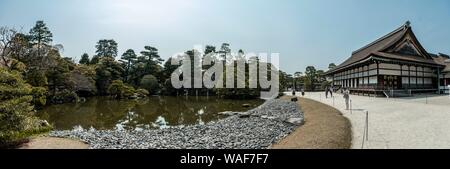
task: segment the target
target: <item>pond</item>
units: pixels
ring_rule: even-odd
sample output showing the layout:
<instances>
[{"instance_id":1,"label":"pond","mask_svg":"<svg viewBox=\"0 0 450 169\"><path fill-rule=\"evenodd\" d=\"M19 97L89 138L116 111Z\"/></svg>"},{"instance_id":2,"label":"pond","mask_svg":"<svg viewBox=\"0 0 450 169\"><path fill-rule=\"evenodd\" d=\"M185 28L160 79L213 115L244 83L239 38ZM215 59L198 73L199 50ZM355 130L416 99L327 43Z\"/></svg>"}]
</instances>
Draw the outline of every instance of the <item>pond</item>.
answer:
<instances>
[{"instance_id":1,"label":"pond","mask_svg":"<svg viewBox=\"0 0 450 169\"><path fill-rule=\"evenodd\" d=\"M169 126L183 125L204 124L211 121L216 121L225 117L217 114L220 112L229 111L247 111L261 105L264 101L259 99L251 100L234 100L220 99L216 97L162 97L155 97L157 96L142 100L113 100L106 97L95 97L89 98L83 103L68 103L64 104L47 106L37 112L37 115L42 119L46 120L53 125L56 130L67 130L76 127L82 127L86 129L93 127L98 130L115 129L140 130L145 129L163 128ZM247 103L247 106L242 106Z\"/></svg>"}]
</instances>

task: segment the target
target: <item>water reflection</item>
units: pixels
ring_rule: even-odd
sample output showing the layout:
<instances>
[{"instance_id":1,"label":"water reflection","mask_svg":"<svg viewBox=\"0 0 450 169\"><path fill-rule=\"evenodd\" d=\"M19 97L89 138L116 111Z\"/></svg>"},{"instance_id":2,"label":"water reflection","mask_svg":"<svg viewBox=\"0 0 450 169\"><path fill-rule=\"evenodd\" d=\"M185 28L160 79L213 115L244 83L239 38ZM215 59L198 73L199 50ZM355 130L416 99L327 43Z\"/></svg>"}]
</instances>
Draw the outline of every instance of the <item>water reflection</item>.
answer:
<instances>
[{"instance_id":1,"label":"water reflection","mask_svg":"<svg viewBox=\"0 0 450 169\"><path fill-rule=\"evenodd\" d=\"M97 97L91 98L83 103L70 103L59 105L54 105L46 107L38 112L38 116L47 120L54 125L56 129L64 130L67 129L72 129L76 126L87 128L92 127L96 129L115 129L119 130L128 129L140 130L154 128L164 128L169 126L180 125L205 124L210 121L215 121L223 117L217 114L218 112L229 111L245 111L263 103L263 100L228 100L216 98L210 97L202 97L185 99L184 97L153 97L143 100L113 100L103 97ZM250 104L252 107L242 107L243 104Z\"/></svg>"}]
</instances>

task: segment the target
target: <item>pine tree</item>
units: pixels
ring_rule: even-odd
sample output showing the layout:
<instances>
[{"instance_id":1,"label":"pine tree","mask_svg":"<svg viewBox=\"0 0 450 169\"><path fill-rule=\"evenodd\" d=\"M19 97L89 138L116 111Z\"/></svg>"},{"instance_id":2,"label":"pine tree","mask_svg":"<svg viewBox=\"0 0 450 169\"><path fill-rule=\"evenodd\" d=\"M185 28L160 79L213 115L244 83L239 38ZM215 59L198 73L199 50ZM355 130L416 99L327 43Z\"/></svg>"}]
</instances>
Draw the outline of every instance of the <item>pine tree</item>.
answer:
<instances>
[{"instance_id":1,"label":"pine tree","mask_svg":"<svg viewBox=\"0 0 450 169\"><path fill-rule=\"evenodd\" d=\"M39 120L32 114L33 108L31 103L33 100L33 91L32 87L23 80L19 72L15 71L8 71L2 68L0 68L0 139L0 147L13 142L20 141L26 138L32 134L37 133L45 129L39 124Z\"/></svg>"},{"instance_id":2,"label":"pine tree","mask_svg":"<svg viewBox=\"0 0 450 169\"><path fill-rule=\"evenodd\" d=\"M81 64L85 64L86 65L90 63L89 56L87 53L84 53L81 57L81 58L79 62Z\"/></svg>"},{"instance_id":3,"label":"pine tree","mask_svg":"<svg viewBox=\"0 0 450 169\"><path fill-rule=\"evenodd\" d=\"M42 55L41 54L41 48L44 46L48 46L51 44L53 35L52 34L49 29L43 21L37 21L34 27L30 30L29 34L29 39L31 44L37 46L38 50L38 56Z\"/></svg>"},{"instance_id":4,"label":"pine tree","mask_svg":"<svg viewBox=\"0 0 450 169\"><path fill-rule=\"evenodd\" d=\"M89 63L92 65L98 64L100 60L100 57L96 55L94 55Z\"/></svg>"},{"instance_id":5,"label":"pine tree","mask_svg":"<svg viewBox=\"0 0 450 169\"><path fill-rule=\"evenodd\" d=\"M112 39L108 40L106 39L102 39L97 42L96 49L96 55L102 58L103 57L109 57L114 58L117 56L118 50L118 44Z\"/></svg>"},{"instance_id":6,"label":"pine tree","mask_svg":"<svg viewBox=\"0 0 450 169\"><path fill-rule=\"evenodd\" d=\"M123 52L121 59L125 60L126 61L126 65L124 79L125 82L128 82L130 74L130 70L133 62L135 62L137 58L137 56L134 51L135 50L129 49L124 53Z\"/></svg>"},{"instance_id":7,"label":"pine tree","mask_svg":"<svg viewBox=\"0 0 450 169\"><path fill-rule=\"evenodd\" d=\"M159 73L158 67L164 60L160 58L159 54L158 53L158 49L157 49L154 47L148 46L144 46L145 50L141 52L142 56L145 60L145 74L150 74L155 75L158 73Z\"/></svg>"}]
</instances>

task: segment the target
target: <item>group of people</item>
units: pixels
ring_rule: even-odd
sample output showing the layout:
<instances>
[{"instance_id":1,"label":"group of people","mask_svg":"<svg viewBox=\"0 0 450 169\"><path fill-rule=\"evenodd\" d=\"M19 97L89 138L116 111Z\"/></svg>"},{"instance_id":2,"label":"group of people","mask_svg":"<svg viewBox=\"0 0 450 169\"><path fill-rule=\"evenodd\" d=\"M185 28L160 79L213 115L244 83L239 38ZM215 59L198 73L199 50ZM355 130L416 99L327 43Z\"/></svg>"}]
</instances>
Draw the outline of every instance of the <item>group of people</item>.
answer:
<instances>
[{"instance_id":1,"label":"group of people","mask_svg":"<svg viewBox=\"0 0 450 169\"><path fill-rule=\"evenodd\" d=\"M346 106L346 110L350 109L349 108L350 94L350 92L348 88L344 88L342 91L343 97L345 101ZM333 86L329 86L331 87L326 87L325 91L325 95L327 99L328 98L328 94L330 94L332 98L333 96L334 89ZM302 97L304 97L305 93L304 89L302 87L301 91L300 89ZM295 88L292 92L292 95L295 96L296 96L296 92Z\"/></svg>"},{"instance_id":2,"label":"group of people","mask_svg":"<svg viewBox=\"0 0 450 169\"><path fill-rule=\"evenodd\" d=\"M302 87L301 91L300 89L302 97L304 97L305 93L304 89ZM292 95L295 96L296 96L296 92L295 88L292 92Z\"/></svg>"}]
</instances>

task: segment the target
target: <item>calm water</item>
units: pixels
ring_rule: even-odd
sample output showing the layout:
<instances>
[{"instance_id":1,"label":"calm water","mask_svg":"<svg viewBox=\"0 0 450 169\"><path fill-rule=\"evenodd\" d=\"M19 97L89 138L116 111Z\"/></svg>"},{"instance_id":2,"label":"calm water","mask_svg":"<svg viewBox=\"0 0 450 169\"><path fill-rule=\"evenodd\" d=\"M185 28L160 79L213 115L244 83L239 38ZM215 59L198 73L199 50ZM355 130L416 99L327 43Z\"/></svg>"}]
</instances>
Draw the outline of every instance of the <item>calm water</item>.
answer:
<instances>
[{"instance_id":1,"label":"calm water","mask_svg":"<svg viewBox=\"0 0 450 169\"><path fill-rule=\"evenodd\" d=\"M69 103L65 104L48 106L38 112L37 115L54 125L55 129L61 130L72 129L77 126L88 128L92 127L96 129L137 129L160 128L168 126L199 124L203 124L211 121L215 121L224 117L217 114L218 112L229 111L245 111L258 106L264 102L263 100L231 100L221 99L214 97L190 97L187 99L184 97L153 97L143 100L111 100L105 97L93 97L82 103ZM242 104L249 104L251 107L243 107Z\"/></svg>"}]
</instances>

